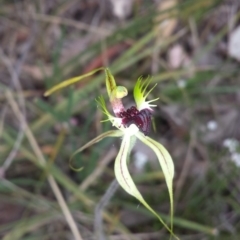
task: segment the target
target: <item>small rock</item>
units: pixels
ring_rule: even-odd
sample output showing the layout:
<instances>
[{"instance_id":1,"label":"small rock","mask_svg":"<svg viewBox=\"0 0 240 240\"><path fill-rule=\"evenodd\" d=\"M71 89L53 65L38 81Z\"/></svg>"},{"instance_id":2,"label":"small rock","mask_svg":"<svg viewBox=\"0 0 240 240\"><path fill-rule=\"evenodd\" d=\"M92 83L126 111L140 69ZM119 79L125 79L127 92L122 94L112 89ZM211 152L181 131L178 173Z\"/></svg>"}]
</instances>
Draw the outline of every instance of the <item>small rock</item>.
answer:
<instances>
[{"instance_id":1,"label":"small rock","mask_svg":"<svg viewBox=\"0 0 240 240\"><path fill-rule=\"evenodd\" d=\"M230 57L231 55L231 57L236 59L236 60L240 61L240 26L238 26L230 35L228 45L228 53Z\"/></svg>"}]
</instances>

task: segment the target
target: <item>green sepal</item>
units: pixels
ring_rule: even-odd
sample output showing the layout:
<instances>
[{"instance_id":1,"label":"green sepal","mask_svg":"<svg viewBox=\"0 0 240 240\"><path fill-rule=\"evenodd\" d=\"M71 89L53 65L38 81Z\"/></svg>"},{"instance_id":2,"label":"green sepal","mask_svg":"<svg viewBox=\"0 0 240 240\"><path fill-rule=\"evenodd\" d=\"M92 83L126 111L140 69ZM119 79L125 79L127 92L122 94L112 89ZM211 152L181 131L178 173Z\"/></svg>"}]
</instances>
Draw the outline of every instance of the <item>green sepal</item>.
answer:
<instances>
[{"instance_id":1,"label":"green sepal","mask_svg":"<svg viewBox=\"0 0 240 240\"><path fill-rule=\"evenodd\" d=\"M122 188L128 193L133 196L139 201L151 212L156 216L163 225L171 234L173 236L177 239L179 239L174 234L171 228L170 229L167 225L160 216L160 215L153 210L144 199L143 197L137 188L128 170L127 163L127 159L129 155L129 152L131 148L131 138L136 136L132 136L128 134L125 134L122 141L120 149L115 161L115 167L114 165L115 175L117 180ZM135 135L138 136L138 133Z\"/></svg>"},{"instance_id":2,"label":"green sepal","mask_svg":"<svg viewBox=\"0 0 240 240\"><path fill-rule=\"evenodd\" d=\"M163 145L152 139L151 138L144 135L140 132L139 131L136 135L137 138L152 149L155 153L156 154L161 167L165 178L169 194L170 202L170 224L171 234L173 231L173 211L174 213L173 206L173 188L174 168L174 164L172 159L170 155Z\"/></svg>"}]
</instances>

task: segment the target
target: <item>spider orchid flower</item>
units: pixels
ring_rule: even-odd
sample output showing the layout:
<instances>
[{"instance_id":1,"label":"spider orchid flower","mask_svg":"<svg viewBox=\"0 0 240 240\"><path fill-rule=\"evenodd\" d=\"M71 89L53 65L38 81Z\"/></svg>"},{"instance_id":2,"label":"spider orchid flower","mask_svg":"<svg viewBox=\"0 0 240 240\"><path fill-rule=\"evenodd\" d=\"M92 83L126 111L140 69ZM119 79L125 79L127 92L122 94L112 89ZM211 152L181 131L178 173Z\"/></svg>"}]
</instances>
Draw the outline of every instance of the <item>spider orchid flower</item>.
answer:
<instances>
[{"instance_id":1,"label":"spider orchid flower","mask_svg":"<svg viewBox=\"0 0 240 240\"><path fill-rule=\"evenodd\" d=\"M107 109L104 98L101 96L96 100L103 113L106 115L107 119L102 122L110 121L117 130L111 130L101 134L83 146L74 153L73 156L94 144L107 137L122 137L122 143L115 161L114 169L116 178L122 188L128 193L137 199L151 212L155 215L169 232L178 240L177 236L173 232L173 188L174 166L172 158L166 149L158 142L147 136L149 134L151 126L151 116L153 112L153 107L157 106L151 103L158 99L146 101L147 98L156 85L154 86L148 91L147 90L151 81L150 79L144 80L140 77L137 81L134 88L133 93L136 105L127 109L123 106L122 99L129 93L125 87L116 85L115 80L109 69L105 68L99 68L88 73L65 81L55 86L46 92L45 97L57 90L77 82L101 70L105 70L106 84L109 100L111 104L114 115L111 114ZM154 151L158 159L164 175L169 194L170 202L170 227L165 223L158 213L155 212L144 199L134 183L127 166L130 153L137 139L140 140Z\"/></svg>"}]
</instances>

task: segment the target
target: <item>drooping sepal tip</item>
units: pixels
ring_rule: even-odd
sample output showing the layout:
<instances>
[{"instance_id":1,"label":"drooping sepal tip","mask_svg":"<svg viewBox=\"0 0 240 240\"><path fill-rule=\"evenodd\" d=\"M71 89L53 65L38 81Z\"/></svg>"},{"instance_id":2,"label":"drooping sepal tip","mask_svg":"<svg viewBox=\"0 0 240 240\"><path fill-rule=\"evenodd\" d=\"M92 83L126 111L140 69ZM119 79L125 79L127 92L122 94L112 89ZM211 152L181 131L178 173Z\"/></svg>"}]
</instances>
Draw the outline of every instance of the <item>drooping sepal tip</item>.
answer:
<instances>
[{"instance_id":1,"label":"drooping sepal tip","mask_svg":"<svg viewBox=\"0 0 240 240\"><path fill-rule=\"evenodd\" d=\"M137 138L152 149L155 153L156 154L161 167L164 175L168 190L169 194L170 202L170 231L173 236L177 239L179 239L173 233L173 215L174 211L173 200L173 188L174 168L174 164L170 154L169 153L165 148L165 147L156 141L146 136L143 136L140 132L136 134Z\"/></svg>"},{"instance_id":2,"label":"drooping sepal tip","mask_svg":"<svg viewBox=\"0 0 240 240\"><path fill-rule=\"evenodd\" d=\"M91 76L97 72L101 70L103 70L106 68L100 67L102 68L98 68L93 70L92 71L82 75L72 78L66 80L54 86L45 92L44 95L46 97L50 95L56 91L73 84L78 82L86 78L87 77Z\"/></svg>"}]
</instances>

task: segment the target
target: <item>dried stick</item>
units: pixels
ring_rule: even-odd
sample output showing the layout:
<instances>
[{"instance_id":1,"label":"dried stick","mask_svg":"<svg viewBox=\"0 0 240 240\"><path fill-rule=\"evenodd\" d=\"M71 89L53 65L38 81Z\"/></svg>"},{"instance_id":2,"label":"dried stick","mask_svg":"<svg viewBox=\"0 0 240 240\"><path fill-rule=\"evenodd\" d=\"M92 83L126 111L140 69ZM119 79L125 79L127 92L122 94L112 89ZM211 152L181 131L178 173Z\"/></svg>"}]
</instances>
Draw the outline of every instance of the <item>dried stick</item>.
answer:
<instances>
[{"instance_id":1,"label":"dried stick","mask_svg":"<svg viewBox=\"0 0 240 240\"><path fill-rule=\"evenodd\" d=\"M94 215L94 229L95 235L97 240L105 240L106 238L104 234L103 223L102 213L104 209L109 202L112 197L117 190L119 186L119 185L116 179L114 179L111 183L107 190L100 200L98 204L96 205Z\"/></svg>"},{"instance_id":2,"label":"dried stick","mask_svg":"<svg viewBox=\"0 0 240 240\"><path fill-rule=\"evenodd\" d=\"M44 167L46 166L46 161L35 138L26 121L26 120L20 110L11 92L12 91L7 90L6 95L11 107L13 110L16 116L24 127L26 136L33 150L37 157L40 164ZM49 174L47 178L50 185L61 208L68 224L72 232L75 239L76 240L82 240L82 238L79 231L78 230L76 223L73 218L67 205L57 184L55 180L52 175Z\"/></svg>"}]
</instances>

